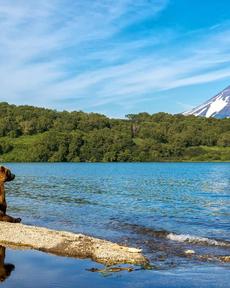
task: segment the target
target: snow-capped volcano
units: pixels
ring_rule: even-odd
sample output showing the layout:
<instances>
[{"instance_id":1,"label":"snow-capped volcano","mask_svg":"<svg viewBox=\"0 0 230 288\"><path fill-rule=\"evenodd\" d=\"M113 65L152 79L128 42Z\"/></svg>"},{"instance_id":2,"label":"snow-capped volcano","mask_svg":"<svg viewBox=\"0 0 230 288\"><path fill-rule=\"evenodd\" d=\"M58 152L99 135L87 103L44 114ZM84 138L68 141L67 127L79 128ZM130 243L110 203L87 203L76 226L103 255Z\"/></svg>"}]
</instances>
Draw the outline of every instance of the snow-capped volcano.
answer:
<instances>
[{"instance_id":1,"label":"snow-capped volcano","mask_svg":"<svg viewBox=\"0 0 230 288\"><path fill-rule=\"evenodd\" d=\"M185 115L191 115L207 117L224 118L230 118L230 86L227 87L227 88L201 105L198 106L190 111L183 113Z\"/></svg>"}]
</instances>

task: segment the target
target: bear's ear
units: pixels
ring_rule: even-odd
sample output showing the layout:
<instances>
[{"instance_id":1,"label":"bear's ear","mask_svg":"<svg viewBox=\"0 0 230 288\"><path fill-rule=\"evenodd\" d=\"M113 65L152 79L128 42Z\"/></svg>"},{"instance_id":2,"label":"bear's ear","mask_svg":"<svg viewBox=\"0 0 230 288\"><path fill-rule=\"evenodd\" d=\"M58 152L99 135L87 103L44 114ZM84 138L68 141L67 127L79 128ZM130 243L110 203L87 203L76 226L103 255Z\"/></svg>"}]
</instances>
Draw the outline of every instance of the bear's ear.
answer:
<instances>
[{"instance_id":1,"label":"bear's ear","mask_svg":"<svg viewBox=\"0 0 230 288\"><path fill-rule=\"evenodd\" d=\"M0 172L4 173L5 171L5 167L4 166L0 166Z\"/></svg>"},{"instance_id":2,"label":"bear's ear","mask_svg":"<svg viewBox=\"0 0 230 288\"><path fill-rule=\"evenodd\" d=\"M1 166L0 167L0 182L5 181L5 167Z\"/></svg>"}]
</instances>

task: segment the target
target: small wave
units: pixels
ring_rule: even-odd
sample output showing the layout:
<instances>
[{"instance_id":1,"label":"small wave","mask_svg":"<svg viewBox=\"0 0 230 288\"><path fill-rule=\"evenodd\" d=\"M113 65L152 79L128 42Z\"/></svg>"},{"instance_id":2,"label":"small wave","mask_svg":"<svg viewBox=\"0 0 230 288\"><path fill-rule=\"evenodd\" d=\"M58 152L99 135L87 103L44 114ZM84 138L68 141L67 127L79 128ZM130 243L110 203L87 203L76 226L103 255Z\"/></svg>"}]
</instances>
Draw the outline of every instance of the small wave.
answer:
<instances>
[{"instance_id":1,"label":"small wave","mask_svg":"<svg viewBox=\"0 0 230 288\"><path fill-rule=\"evenodd\" d=\"M170 233L165 237L168 239L174 241L181 242L185 242L197 244L204 244L212 246L230 247L230 242L226 242L219 240L212 239L203 237L194 236L187 234L178 234Z\"/></svg>"},{"instance_id":2,"label":"small wave","mask_svg":"<svg viewBox=\"0 0 230 288\"><path fill-rule=\"evenodd\" d=\"M157 230L136 224L125 223L121 223L118 221L113 222L113 226L115 222L116 231L119 227L126 231L129 230L145 237L150 237L154 239L155 240L161 239L170 240L183 243L187 243L201 245L212 246L228 248L230 247L230 241L218 239L214 239L205 237L201 237L188 234L177 234L173 232L165 230Z\"/></svg>"}]
</instances>

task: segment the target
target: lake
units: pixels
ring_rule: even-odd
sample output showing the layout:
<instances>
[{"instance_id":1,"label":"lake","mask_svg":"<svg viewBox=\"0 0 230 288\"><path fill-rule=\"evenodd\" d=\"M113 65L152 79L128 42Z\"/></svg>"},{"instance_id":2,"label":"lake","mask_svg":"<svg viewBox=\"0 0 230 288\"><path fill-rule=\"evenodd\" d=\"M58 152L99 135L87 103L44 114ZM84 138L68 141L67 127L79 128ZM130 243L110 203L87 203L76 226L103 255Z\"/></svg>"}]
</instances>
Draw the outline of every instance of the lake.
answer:
<instances>
[{"instance_id":1,"label":"lake","mask_svg":"<svg viewBox=\"0 0 230 288\"><path fill-rule=\"evenodd\" d=\"M15 181L7 183L8 214L23 218L23 223L44 226L55 229L79 232L94 236L108 239L123 244L142 248L145 255L150 259L153 270L144 270L137 266L135 272L103 273L94 273L87 270L93 267L103 267L89 260L69 259L50 255L35 251L19 251L7 249L5 261L15 266L7 280L2 283L2 287L91 287L93 282L93 287L228 287L230 278L230 265L219 260L221 256L230 255L230 163L55 163L5 163L16 175ZM185 254L186 250L193 250L196 254Z\"/></svg>"}]
</instances>

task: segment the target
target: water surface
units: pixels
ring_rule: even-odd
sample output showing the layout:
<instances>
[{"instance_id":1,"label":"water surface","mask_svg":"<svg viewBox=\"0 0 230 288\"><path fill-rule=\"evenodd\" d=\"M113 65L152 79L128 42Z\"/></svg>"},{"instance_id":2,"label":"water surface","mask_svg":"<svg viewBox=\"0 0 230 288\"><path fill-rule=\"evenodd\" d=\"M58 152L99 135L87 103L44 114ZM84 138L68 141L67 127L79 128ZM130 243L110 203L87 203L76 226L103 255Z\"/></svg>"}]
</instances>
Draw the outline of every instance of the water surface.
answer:
<instances>
[{"instance_id":1,"label":"water surface","mask_svg":"<svg viewBox=\"0 0 230 288\"><path fill-rule=\"evenodd\" d=\"M159 287L167 287L167 281L175 280L175 288L182 278L195 279L203 286L202 278L206 284L207 277L214 269L216 274L216 286L210 280L209 287L226 287L226 279L230 272L229 265L218 260L220 255L230 255L230 163L118 163L104 164L94 163L20 164L6 164L17 176L15 180L7 185L7 198L9 205L8 213L22 218L24 223L83 233L112 240L124 244L141 247L157 271L137 271L130 273L121 272L123 281L131 281L133 287L148 287L148 280L153 286L152 277L156 278ZM82 260L55 260L61 272L66 271L61 263L67 261L79 267L87 264ZM99 277L80 268L82 277ZM119 276L112 276L109 281L110 288L118 282ZM52 274L53 268L49 264L49 256L35 254L39 258L45 258ZM188 256L183 252L189 249L196 251L195 256ZM101 282L96 287L104 287ZM63 285L59 287L72 287ZM11 250L10 254L15 255Z\"/></svg>"}]
</instances>

